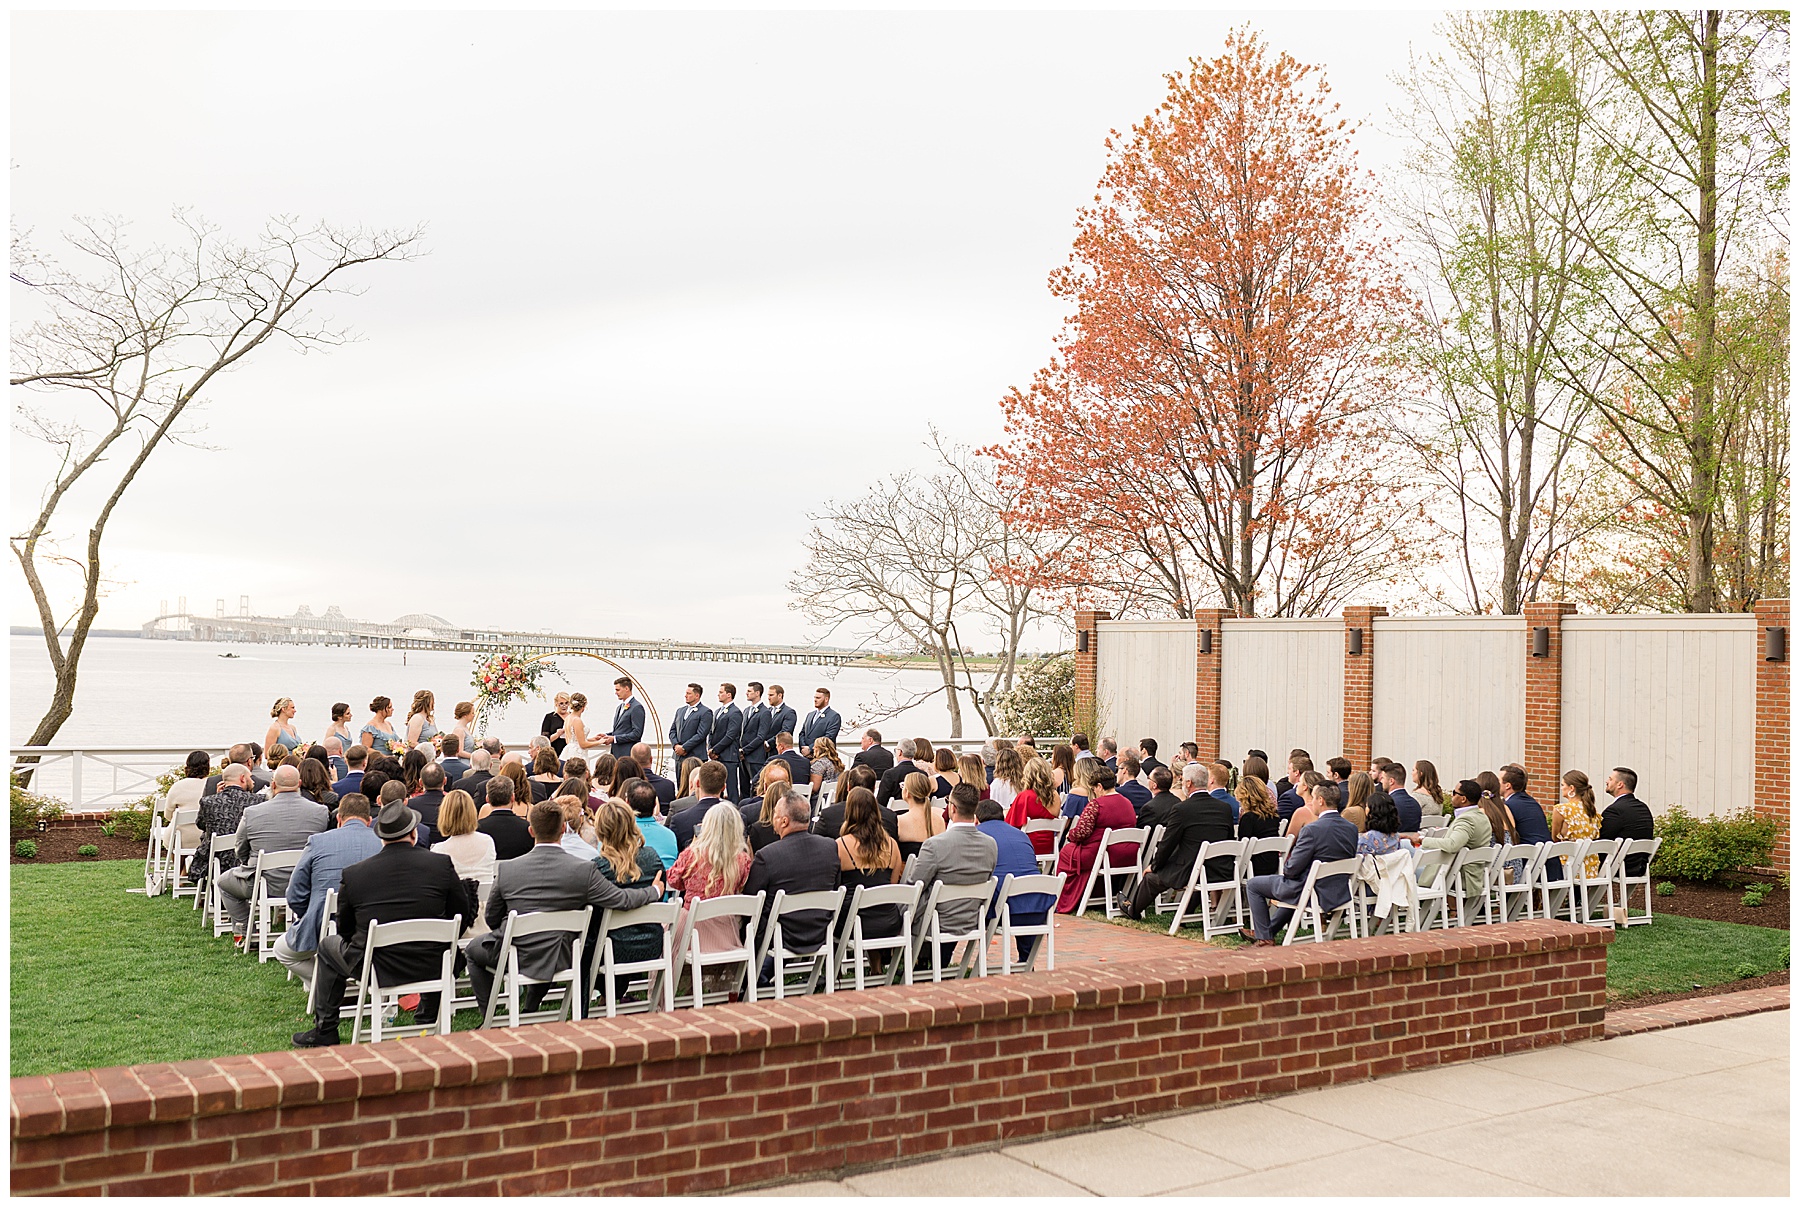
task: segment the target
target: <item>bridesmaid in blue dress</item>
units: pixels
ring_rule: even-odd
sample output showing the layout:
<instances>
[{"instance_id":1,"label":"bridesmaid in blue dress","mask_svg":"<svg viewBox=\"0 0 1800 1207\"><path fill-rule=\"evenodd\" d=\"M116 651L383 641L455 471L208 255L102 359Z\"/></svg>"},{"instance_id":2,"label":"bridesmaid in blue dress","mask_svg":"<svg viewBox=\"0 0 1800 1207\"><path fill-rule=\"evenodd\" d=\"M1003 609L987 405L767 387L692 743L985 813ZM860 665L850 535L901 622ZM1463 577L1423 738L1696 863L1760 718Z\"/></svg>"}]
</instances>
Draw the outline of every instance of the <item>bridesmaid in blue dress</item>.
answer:
<instances>
[{"instance_id":1,"label":"bridesmaid in blue dress","mask_svg":"<svg viewBox=\"0 0 1800 1207\"><path fill-rule=\"evenodd\" d=\"M391 718L393 711L393 704L390 697L376 696L369 706L372 713L371 720L362 727L359 739L362 745L371 752L391 752L393 743L399 737L391 728Z\"/></svg>"},{"instance_id":2,"label":"bridesmaid in blue dress","mask_svg":"<svg viewBox=\"0 0 1800 1207\"><path fill-rule=\"evenodd\" d=\"M272 722L265 736L263 744L265 751L279 744L292 753L300 746L300 740L292 721L297 709L291 698L283 697L275 702L271 710Z\"/></svg>"},{"instance_id":3,"label":"bridesmaid in blue dress","mask_svg":"<svg viewBox=\"0 0 1800 1207\"><path fill-rule=\"evenodd\" d=\"M428 690L416 691L407 720L407 741L409 748L433 744L433 740L440 732L433 719L435 701L433 693Z\"/></svg>"}]
</instances>

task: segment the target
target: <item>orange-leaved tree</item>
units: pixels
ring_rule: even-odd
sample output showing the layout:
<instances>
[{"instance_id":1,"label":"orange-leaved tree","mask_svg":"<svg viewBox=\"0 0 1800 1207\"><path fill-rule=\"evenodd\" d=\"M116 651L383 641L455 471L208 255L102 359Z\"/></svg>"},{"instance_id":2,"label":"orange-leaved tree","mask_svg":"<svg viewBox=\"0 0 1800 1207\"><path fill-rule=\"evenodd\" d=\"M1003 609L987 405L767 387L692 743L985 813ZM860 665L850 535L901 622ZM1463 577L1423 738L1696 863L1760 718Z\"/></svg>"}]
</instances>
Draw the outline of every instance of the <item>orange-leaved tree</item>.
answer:
<instances>
[{"instance_id":1,"label":"orange-leaved tree","mask_svg":"<svg viewBox=\"0 0 1800 1207\"><path fill-rule=\"evenodd\" d=\"M1212 597L1242 614L1315 615L1375 581L1391 578L1412 551L1402 531L1419 514L1405 484L1420 477L1388 458L1381 418L1393 388L1384 380L1383 334L1406 300L1387 245L1372 235L1372 199L1322 78L1286 54L1271 56L1253 33L1230 36L1223 55L1168 77L1168 98L1126 138L1114 132L1095 201L1080 212L1070 262L1051 276L1051 290L1074 305L1051 364L1003 400L1007 437L994 451L1004 475L1021 485L1018 521L1079 536L1058 567L1061 585L1083 595L1189 613Z\"/></svg>"}]
</instances>

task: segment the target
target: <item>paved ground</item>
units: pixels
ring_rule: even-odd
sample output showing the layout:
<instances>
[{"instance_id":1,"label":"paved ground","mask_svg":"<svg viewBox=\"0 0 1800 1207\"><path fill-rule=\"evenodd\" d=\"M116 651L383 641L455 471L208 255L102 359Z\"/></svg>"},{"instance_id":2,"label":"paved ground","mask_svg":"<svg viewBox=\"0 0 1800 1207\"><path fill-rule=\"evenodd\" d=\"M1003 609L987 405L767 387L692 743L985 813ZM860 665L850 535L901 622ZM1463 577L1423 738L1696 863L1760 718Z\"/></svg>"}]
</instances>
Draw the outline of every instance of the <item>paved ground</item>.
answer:
<instances>
[{"instance_id":1,"label":"paved ground","mask_svg":"<svg viewBox=\"0 0 1800 1207\"><path fill-rule=\"evenodd\" d=\"M1779 1011L1453 1066L870 1173L842 1180L787 1185L760 1194L821 1196L1120 1195L1787 1195L1789 1186L1789 1012Z\"/></svg>"}]
</instances>

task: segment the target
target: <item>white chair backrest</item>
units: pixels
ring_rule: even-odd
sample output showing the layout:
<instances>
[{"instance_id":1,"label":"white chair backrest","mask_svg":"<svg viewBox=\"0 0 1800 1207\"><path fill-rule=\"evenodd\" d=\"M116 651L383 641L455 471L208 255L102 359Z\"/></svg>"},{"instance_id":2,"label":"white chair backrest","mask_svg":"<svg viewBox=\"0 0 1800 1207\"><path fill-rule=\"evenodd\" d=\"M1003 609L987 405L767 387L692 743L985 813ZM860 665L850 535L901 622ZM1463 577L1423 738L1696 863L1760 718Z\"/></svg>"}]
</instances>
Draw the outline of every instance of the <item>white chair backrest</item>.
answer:
<instances>
[{"instance_id":1,"label":"white chair backrest","mask_svg":"<svg viewBox=\"0 0 1800 1207\"><path fill-rule=\"evenodd\" d=\"M923 886L917 882L880 886L858 886L849 911L851 915L861 911L881 906L900 905L903 909L916 906Z\"/></svg>"},{"instance_id":2,"label":"white chair backrest","mask_svg":"<svg viewBox=\"0 0 1800 1207\"><path fill-rule=\"evenodd\" d=\"M965 900L978 900L984 903L991 902L994 896L998 882L992 876L985 881L977 884L963 885L951 885L941 881L934 882L932 904L939 908L949 902Z\"/></svg>"},{"instance_id":3,"label":"white chair backrest","mask_svg":"<svg viewBox=\"0 0 1800 1207\"><path fill-rule=\"evenodd\" d=\"M1286 836L1291 819L1291 815L1289 817L1281 819L1278 827L1277 836Z\"/></svg>"},{"instance_id":4,"label":"white chair backrest","mask_svg":"<svg viewBox=\"0 0 1800 1207\"><path fill-rule=\"evenodd\" d=\"M169 824L175 827L198 825L199 805L179 807L175 810Z\"/></svg>"},{"instance_id":5,"label":"white chair backrest","mask_svg":"<svg viewBox=\"0 0 1800 1207\"><path fill-rule=\"evenodd\" d=\"M701 901L692 906L691 915L695 923L713 918L726 917L742 917L752 925L760 918L765 894L760 892L754 895L740 894L721 896Z\"/></svg>"},{"instance_id":6,"label":"white chair backrest","mask_svg":"<svg viewBox=\"0 0 1800 1207\"><path fill-rule=\"evenodd\" d=\"M1060 817L1054 819L1042 818L1027 820L1021 831L1028 835L1033 833L1049 831L1060 837L1067 824L1068 818Z\"/></svg>"},{"instance_id":7,"label":"white chair backrest","mask_svg":"<svg viewBox=\"0 0 1800 1207\"><path fill-rule=\"evenodd\" d=\"M659 925L672 928L680 914L681 905L678 899L653 903L630 910L609 909L604 912L601 934L603 938L612 932L633 926L646 925Z\"/></svg>"},{"instance_id":8,"label":"white chair backrest","mask_svg":"<svg viewBox=\"0 0 1800 1207\"><path fill-rule=\"evenodd\" d=\"M1064 877L1058 874L1037 874L1021 876L1009 873L1003 883L1001 900L1010 910L1010 900L1016 897L1039 894L1057 894L1060 890L1060 884Z\"/></svg>"},{"instance_id":9,"label":"white chair backrest","mask_svg":"<svg viewBox=\"0 0 1800 1207\"><path fill-rule=\"evenodd\" d=\"M1624 840L1619 856L1619 866L1623 875L1624 860L1637 855L1655 855L1663 840L1659 838ZM1646 865L1646 876L1648 873L1648 865Z\"/></svg>"},{"instance_id":10,"label":"white chair backrest","mask_svg":"<svg viewBox=\"0 0 1800 1207\"><path fill-rule=\"evenodd\" d=\"M520 914L515 912L509 915L507 924L512 938L515 942L521 938L539 934L561 932L584 934L593 910L589 907L583 910L544 911Z\"/></svg>"},{"instance_id":11,"label":"white chair backrest","mask_svg":"<svg viewBox=\"0 0 1800 1207\"><path fill-rule=\"evenodd\" d=\"M840 907L845 894L844 886L834 889L792 894L784 890L778 890L770 912L773 919L794 913L818 911L835 911Z\"/></svg>"},{"instance_id":12,"label":"white chair backrest","mask_svg":"<svg viewBox=\"0 0 1800 1207\"><path fill-rule=\"evenodd\" d=\"M1231 856L1234 860L1235 866L1241 868L1244 862L1249 856L1253 843L1257 840L1243 839L1217 841L1203 841L1196 857L1196 864L1202 866L1209 860Z\"/></svg>"},{"instance_id":13,"label":"white chair backrest","mask_svg":"<svg viewBox=\"0 0 1800 1207\"><path fill-rule=\"evenodd\" d=\"M1585 868L1586 857L1599 857L1596 879L1609 879L1615 875L1621 841L1614 839L1587 839L1581 852L1582 858L1579 866Z\"/></svg>"},{"instance_id":14,"label":"white chair backrest","mask_svg":"<svg viewBox=\"0 0 1800 1207\"><path fill-rule=\"evenodd\" d=\"M1292 845L1293 839L1284 835L1251 839L1248 853L1250 857L1272 853L1285 855Z\"/></svg>"},{"instance_id":15,"label":"white chair backrest","mask_svg":"<svg viewBox=\"0 0 1800 1207\"><path fill-rule=\"evenodd\" d=\"M253 873L259 877L264 873L277 870L291 870L297 867L305 850L290 850L286 851L262 851L257 854Z\"/></svg>"}]
</instances>

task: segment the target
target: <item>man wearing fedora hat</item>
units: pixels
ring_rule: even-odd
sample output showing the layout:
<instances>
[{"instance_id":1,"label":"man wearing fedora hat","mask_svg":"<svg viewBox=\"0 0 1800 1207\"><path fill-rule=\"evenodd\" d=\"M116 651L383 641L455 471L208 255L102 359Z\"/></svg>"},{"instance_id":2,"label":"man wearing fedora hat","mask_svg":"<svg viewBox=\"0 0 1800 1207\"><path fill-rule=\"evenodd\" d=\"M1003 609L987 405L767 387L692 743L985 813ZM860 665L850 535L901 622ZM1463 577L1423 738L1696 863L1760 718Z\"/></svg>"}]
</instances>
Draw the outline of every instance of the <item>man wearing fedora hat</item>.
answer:
<instances>
[{"instance_id":1,"label":"man wearing fedora hat","mask_svg":"<svg viewBox=\"0 0 1800 1207\"><path fill-rule=\"evenodd\" d=\"M472 922L474 907L450 858L414 844L419 816L401 801L382 806L373 829L384 845L378 853L344 869L338 893L337 934L323 936L318 943L315 1027L292 1037L296 1047L334 1046L340 1042L338 1027L340 1006L347 980L361 973L369 923L421 919L449 919L461 915L465 931ZM379 951L375 971L388 984L433 978L441 966L442 949L428 944L410 944ZM416 1022L433 1022L440 1004L438 994L423 994L414 1015Z\"/></svg>"}]
</instances>

